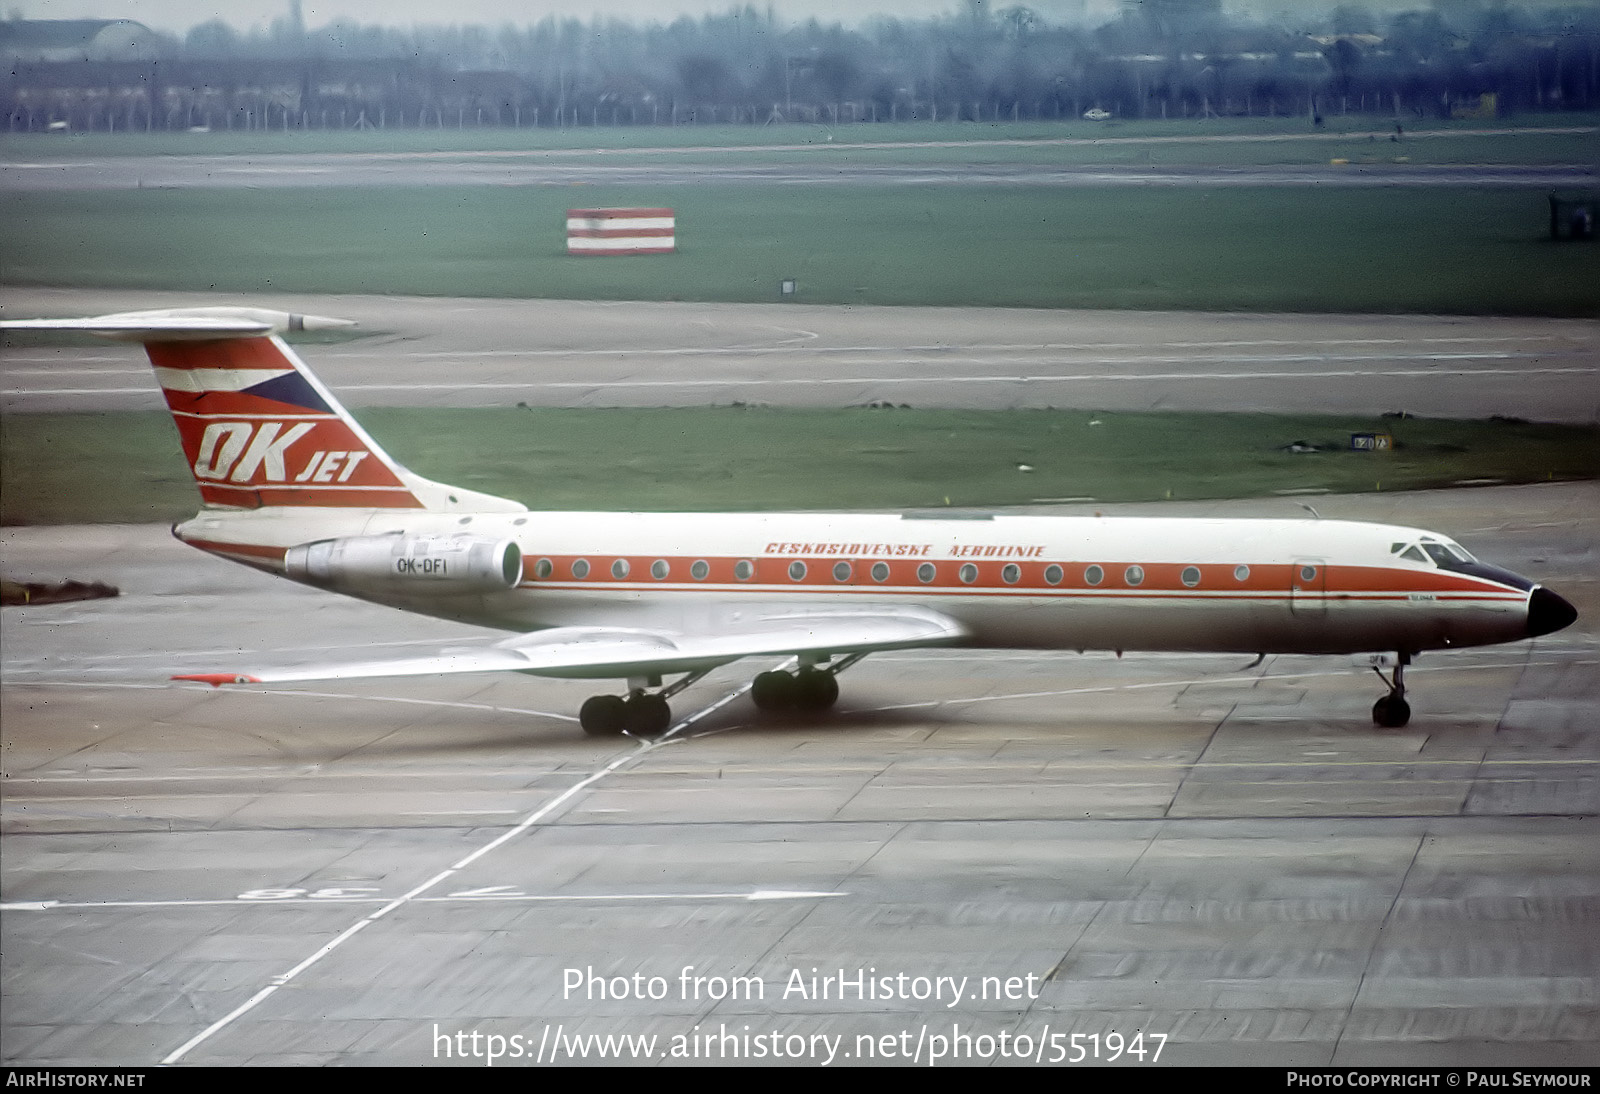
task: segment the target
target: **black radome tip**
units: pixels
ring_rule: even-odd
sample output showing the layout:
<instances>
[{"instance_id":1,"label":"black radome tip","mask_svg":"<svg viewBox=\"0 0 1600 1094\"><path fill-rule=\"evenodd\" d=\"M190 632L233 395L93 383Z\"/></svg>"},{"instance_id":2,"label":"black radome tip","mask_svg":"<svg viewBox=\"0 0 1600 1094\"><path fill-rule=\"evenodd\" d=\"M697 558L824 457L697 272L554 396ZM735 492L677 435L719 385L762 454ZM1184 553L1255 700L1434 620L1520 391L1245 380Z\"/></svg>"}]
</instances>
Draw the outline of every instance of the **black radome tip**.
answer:
<instances>
[{"instance_id":1,"label":"black radome tip","mask_svg":"<svg viewBox=\"0 0 1600 1094\"><path fill-rule=\"evenodd\" d=\"M1561 630L1572 624L1577 618L1577 612L1574 606L1562 597L1541 586L1532 590L1528 602L1527 630L1529 637L1537 637Z\"/></svg>"}]
</instances>

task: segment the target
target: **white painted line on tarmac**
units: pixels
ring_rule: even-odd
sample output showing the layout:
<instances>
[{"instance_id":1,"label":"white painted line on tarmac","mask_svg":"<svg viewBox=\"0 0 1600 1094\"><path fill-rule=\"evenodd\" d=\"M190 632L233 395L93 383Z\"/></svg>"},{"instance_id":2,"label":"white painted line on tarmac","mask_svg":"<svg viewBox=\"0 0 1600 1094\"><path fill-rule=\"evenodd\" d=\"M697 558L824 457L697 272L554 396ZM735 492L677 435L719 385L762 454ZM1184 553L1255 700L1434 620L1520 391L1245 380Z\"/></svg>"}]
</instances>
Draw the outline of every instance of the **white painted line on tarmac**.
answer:
<instances>
[{"instance_id":1,"label":"white painted line on tarmac","mask_svg":"<svg viewBox=\"0 0 1600 1094\"><path fill-rule=\"evenodd\" d=\"M277 976L243 1003L189 1039L160 1061L164 1065L175 1064L191 1051L239 1019L367 927L395 911L424 898L424 894L535 826L584 791L609 775L676 741L664 736L659 740L646 742L616 758L536 809L519 823L400 896L393 898L343 931L292 968ZM683 720L669 732L691 724L710 710L718 708L746 690L742 688L719 701L706 711Z\"/></svg>"},{"instance_id":2,"label":"white painted line on tarmac","mask_svg":"<svg viewBox=\"0 0 1600 1094\"><path fill-rule=\"evenodd\" d=\"M978 353L1028 354L1160 349L1194 351L1279 347L1487 345L1503 343L1578 342L1576 336L1524 335L1396 338L1263 339L1138 342L935 343L898 346L880 345L817 345L800 338L781 344L692 347L622 347L575 349L416 350L408 351L382 349L318 353L319 362L495 360L592 358L758 356L915 353L947 357ZM148 365L129 365L127 357L72 357L73 365L55 364L60 358L7 356L15 364L45 366L34 368L7 367L8 376L141 375L149 373ZM114 368L77 367L92 362L114 363ZM1208 358L1177 358L1203 361Z\"/></svg>"},{"instance_id":3,"label":"white painted line on tarmac","mask_svg":"<svg viewBox=\"0 0 1600 1094\"><path fill-rule=\"evenodd\" d=\"M521 811L512 809L453 809L450 810L402 811L396 815L402 816L415 817L456 817L516 815Z\"/></svg>"},{"instance_id":4,"label":"white painted line on tarmac","mask_svg":"<svg viewBox=\"0 0 1600 1094\"><path fill-rule=\"evenodd\" d=\"M389 641L378 643L364 642L315 645L299 644L288 646L249 648L237 645L207 649L151 650L126 653L105 653L78 655L74 659L77 664L108 661L142 659L174 662L190 658L215 657L230 657L235 658L282 653L307 653L357 649L368 652L385 647L427 646L441 648L456 645L478 644L498 640L498 635L458 636L448 641L437 638ZM26 658L4 660L3 665L6 673L31 671L26 667L34 662ZM41 625L56 625L66 620L40 620Z\"/></svg>"},{"instance_id":5,"label":"white painted line on tarmac","mask_svg":"<svg viewBox=\"0 0 1600 1094\"><path fill-rule=\"evenodd\" d=\"M417 898L410 902L420 904L516 902L523 903L639 903L754 902L819 899L846 896L844 891L766 890L720 892L531 894L484 890ZM379 897L300 897L95 901L67 901L49 900L0 903L0 911L89 910L235 906L275 907L288 906L391 904L391 898Z\"/></svg>"},{"instance_id":6,"label":"white painted line on tarmac","mask_svg":"<svg viewBox=\"0 0 1600 1094\"><path fill-rule=\"evenodd\" d=\"M932 708L943 706L973 705L979 703L1127 691L1226 684L1252 684L1263 681L1322 678L1349 675L1352 669L1348 666L1342 669L1245 675L1217 676L1126 684L1119 684L923 701L867 708L873 712ZM1596 664L1595 661L1524 661L1454 665L1410 665L1407 673L1432 672L1476 672L1491 669L1545 667Z\"/></svg>"},{"instance_id":7,"label":"white painted line on tarmac","mask_svg":"<svg viewBox=\"0 0 1600 1094\"><path fill-rule=\"evenodd\" d=\"M651 746L644 747L621 756L560 794L530 814L520 823L401 896L386 901L381 907L356 922L292 968L274 978L242 1004L179 1046L160 1061L164 1066L176 1063L191 1051L252 1010L282 987L319 962L361 931L396 910L405 906L518 835L526 831L581 792L618 768L635 759Z\"/></svg>"},{"instance_id":8,"label":"white painted line on tarmac","mask_svg":"<svg viewBox=\"0 0 1600 1094\"><path fill-rule=\"evenodd\" d=\"M993 375L917 376L867 375L835 377L733 377L699 379L546 381L495 381L470 383L356 384L342 385L340 391L438 391L643 388L690 388L888 384L909 384L935 386L942 384L1037 384L1097 382L1206 382L1226 380L1389 378L1510 375L1515 376L1592 374L1600 371L1600 365L1528 368L1465 368L1230 371L1143 373L1040 373ZM94 394L92 390L63 394ZM919 360L896 363L923 364ZM101 393L121 393L110 388ZM59 393L40 391L39 395ZM131 392L146 389L122 389Z\"/></svg>"},{"instance_id":9,"label":"white painted line on tarmac","mask_svg":"<svg viewBox=\"0 0 1600 1094\"><path fill-rule=\"evenodd\" d=\"M899 346L871 345L819 345L811 344L708 347L555 349L440 350L399 352L349 351L318 354L319 360L336 361L375 360L388 362L404 359L425 360L608 357L676 357L802 355L913 353L945 356L983 352L1018 354L1067 351L1104 353L1119 350L1145 350L1156 348L1179 350L1229 349L1297 346L1416 346L1569 341L1557 335L1508 335L1411 338L1296 339L1135 342L936 343ZM39 369L38 375L57 370ZM136 372L140 369L130 368L116 371Z\"/></svg>"},{"instance_id":10,"label":"white painted line on tarmac","mask_svg":"<svg viewBox=\"0 0 1600 1094\"><path fill-rule=\"evenodd\" d=\"M671 726L662 737L663 741L676 737L709 715L749 692L753 688L754 674L750 674L745 683L737 687L717 701ZM798 658L791 657L773 666L773 671L786 671L798 664Z\"/></svg>"},{"instance_id":11,"label":"white painted line on tarmac","mask_svg":"<svg viewBox=\"0 0 1600 1094\"><path fill-rule=\"evenodd\" d=\"M213 694L296 697L301 698L338 699L359 702L382 702L451 708L533 716L571 722L577 721L575 716L554 712L508 707L477 703L394 696L353 694L278 688L230 688L225 692L200 683L129 683L97 681L36 680L23 683L17 686L38 687L122 688L146 690L167 690Z\"/></svg>"},{"instance_id":12,"label":"white painted line on tarmac","mask_svg":"<svg viewBox=\"0 0 1600 1094\"><path fill-rule=\"evenodd\" d=\"M254 692L242 690L231 693L276 694L303 697L340 699L354 701L385 702L414 705L442 707L534 716L569 722L577 722L576 716L554 712L517 708L512 708L470 702L437 700L409 697L352 694L289 689Z\"/></svg>"},{"instance_id":13,"label":"white painted line on tarmac","mask_svg":"<svg viewBox=\"0 0 1600 1094\"><path fill-rule=\"evenodd\" d=\"M699 379L544 381L515 381L392 383L352 383L338 385L339 392L425 392L712 388L725 387L777 387L835 385L1046 384L1109 382L1206 382L1240 380L1386 378L1416 378L1560 375L1589 375L1600 372L1600 366L1568 366L1560 367L1455 367L1231 371L1046 373L994 375L918 376L871 375L838 377L762 377L740 376ZM155 395L155 387L107 387L103 388L70 388L0 389L0 396L11 398L37 398L100 395ZM1410 358L1433 361L1502 360L1519 355L1434 355ZM925 358L893 361L852 362L858 364L928 365ZM1127 365L1162 361L1108 360L1086 364ZM1308 361L1329 360L1321 355L1303 358ZM1387 356L1363 360L1394 360Z\"/></svg>"}]
</instances>

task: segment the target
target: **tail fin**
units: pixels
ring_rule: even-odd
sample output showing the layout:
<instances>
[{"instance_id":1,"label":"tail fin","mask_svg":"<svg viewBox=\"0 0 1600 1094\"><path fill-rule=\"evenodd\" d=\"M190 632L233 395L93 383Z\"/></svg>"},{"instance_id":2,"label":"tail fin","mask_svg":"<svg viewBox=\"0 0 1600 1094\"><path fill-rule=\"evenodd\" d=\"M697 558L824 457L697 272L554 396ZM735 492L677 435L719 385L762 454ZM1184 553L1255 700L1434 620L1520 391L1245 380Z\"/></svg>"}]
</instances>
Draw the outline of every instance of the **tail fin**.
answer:
<instances>
[{"instance_id":1,"label":"tail fin","mask_svg":"<svg viewBox=\"0 0 1600 1094\"><path fill-rule=\"evenodd\" d=\"M411 473L386 454L278 335L280 331L331 329L355 325L349 321L255 309L223 307L125 313L84 320L48 320L3 324L11 328L89 331L112 339L143 342L176 424L202 499L208 507L253 509L278 506L490 512L523 510L519 503L434 482Z\"/></svg>"}]
</instances>

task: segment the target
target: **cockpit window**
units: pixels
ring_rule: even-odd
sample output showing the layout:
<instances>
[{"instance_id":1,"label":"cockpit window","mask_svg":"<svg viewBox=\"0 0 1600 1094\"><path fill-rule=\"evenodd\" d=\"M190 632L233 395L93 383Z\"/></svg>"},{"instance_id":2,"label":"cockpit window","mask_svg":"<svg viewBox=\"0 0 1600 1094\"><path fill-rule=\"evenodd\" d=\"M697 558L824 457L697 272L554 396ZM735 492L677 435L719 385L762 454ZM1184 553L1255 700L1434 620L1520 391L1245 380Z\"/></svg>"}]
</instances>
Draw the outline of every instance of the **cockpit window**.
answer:
<instances>
[{"instance_id":1,"label":"cockpit window","mask_svg":"<svg viewBox=\"0 0 1600 1094\"><path fill-rule=\"evenodd\" d=\"M1471 563L1475 561L1473 557L1457 545L1448 541L1423 540L1420 546L1439 566L1448 567L1454 564Z\"/></svg>"},{"instance_id":2,"label":"cockpit window","mask_svg":"<svg viewBox=\"0 0 1600 1094\"><path fill-rule=\"evenodd\" d=\"M1419 564L1436 566L1442 570L1493 582L1506 587L1527 591L1535 587L1527 579L1502 568L1482 563L1454 541L1427 535L1407 547L1397 556Z\"/></svg>"},{"instance_id":3,"label":"cockpit window","mask_svg":"<svg viewBox=\"0 0 1600 1094\"><path fill-rule=\"evenodd\" d=\"M1476 563L1476 559L1453 541L1425 538L1401 550L1402 544L1391 544L1391 553L1399 552L1399 557L1415 562L1426 563L1430 561L1439 567L1447 569Z\"/></svg>"}]
</instances>

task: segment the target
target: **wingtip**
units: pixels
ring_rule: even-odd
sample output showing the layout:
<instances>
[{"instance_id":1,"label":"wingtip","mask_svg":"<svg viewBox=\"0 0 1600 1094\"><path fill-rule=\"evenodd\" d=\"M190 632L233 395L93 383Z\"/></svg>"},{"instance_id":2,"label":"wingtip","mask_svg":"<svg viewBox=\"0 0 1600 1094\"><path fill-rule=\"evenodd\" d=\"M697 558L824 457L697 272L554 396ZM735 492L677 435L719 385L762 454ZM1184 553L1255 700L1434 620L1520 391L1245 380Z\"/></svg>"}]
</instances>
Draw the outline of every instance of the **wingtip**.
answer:
<instances>
[{"instance_id":1,"label":"wingtip","mask_svg":"<svg viewBox=\"0 0 1600 1094\"><path fill-rule=\"evenodd\" d=\"M189 674L172 676L171 680L199 682L209 684L214 687L219 687L225 684L237 684L258 683L262 682L258 678L239 674L217 673L208 674Z\"/></svg>"}]
</instances>

